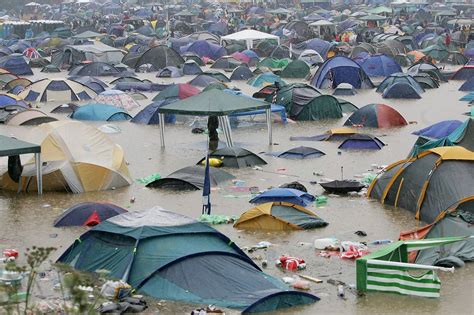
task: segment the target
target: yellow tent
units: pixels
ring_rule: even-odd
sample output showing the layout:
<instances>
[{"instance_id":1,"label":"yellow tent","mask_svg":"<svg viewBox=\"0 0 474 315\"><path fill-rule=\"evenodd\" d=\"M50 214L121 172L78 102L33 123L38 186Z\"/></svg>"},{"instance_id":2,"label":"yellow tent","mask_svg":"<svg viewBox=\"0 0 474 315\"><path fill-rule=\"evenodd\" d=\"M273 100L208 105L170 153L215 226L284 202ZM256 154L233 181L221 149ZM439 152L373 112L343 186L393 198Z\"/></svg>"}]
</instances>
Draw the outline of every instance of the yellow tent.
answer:
<instances>
[{"instance_id":1,"label":"yellow tent","mask_svg":"<svg viewBox=\"0 0 474 315\"><path fill-rule=\"evenodd\" d=\"M40 125L34 129L34 133L28 141L41 145L43 180L44 190L57 191L70 191L76 193L106 190L127 186L132 182L127 165L126 165L122 148L97 129L77 121L58 121ZM34 160L31 160L24 165L21 184L23 189L36 190L34 178L35 174ZM2 177L1 183L4 188L17 190L18 184L13 182L7 172Z\"/></svg>"},{"instance_id":2,"label":"yellow tent","mask_svg":"<svg viewBox=\"0 0 474 315\"><path fill-rule=\"evenodd\" d=\"M243 213L234 225L235 228L242 229L265 230L300 230L327 226L328 223L321 219L312 212L300 206L289 203L281 202L270 202L257 205L257 206Z\"/></svg>"}]
</instances>

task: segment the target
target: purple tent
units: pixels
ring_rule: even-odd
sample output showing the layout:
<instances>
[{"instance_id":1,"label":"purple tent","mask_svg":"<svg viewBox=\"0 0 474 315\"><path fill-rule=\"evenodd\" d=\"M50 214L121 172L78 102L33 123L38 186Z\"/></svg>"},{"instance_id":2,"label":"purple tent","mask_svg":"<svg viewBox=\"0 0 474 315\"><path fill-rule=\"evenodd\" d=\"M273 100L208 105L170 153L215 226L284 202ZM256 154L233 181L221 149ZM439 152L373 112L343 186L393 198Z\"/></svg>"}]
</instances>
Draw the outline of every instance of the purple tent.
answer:
<instances>
[{"instance_id":1,"label":"purple tent","mask_svg":"<svg viewBox=\"0 0 474 315\"><path fill-rule=\"evenodd\" d=\"M180 50L181 54L188 53L186 52L191 52L196 54L200 57L207 57L213 60L216 60L221 57L227 54L227 52L225 48L217 44L212 44L205 40L198 40L188 45L181 47Z\"/></svg>"}]
</instances>

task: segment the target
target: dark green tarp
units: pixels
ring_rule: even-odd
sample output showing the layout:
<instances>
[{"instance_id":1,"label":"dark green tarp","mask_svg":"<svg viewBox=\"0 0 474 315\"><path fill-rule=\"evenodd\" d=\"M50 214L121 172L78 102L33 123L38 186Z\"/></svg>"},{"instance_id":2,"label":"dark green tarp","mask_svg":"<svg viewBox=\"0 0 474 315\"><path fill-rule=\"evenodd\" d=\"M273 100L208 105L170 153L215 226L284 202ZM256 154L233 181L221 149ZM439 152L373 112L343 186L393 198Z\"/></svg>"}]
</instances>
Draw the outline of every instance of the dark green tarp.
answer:
<instances>
[{"instance_id":1,"label":"dark green tarp","mask_svg":"<svg viewBox=\"0 0 474 315\"><path fill-rule=\"evenodd\" d=\"M25 154L36 153L41 153L41 146L6 136L0 135L0 156L9 156Z\"/></svg>"}]
</instances>

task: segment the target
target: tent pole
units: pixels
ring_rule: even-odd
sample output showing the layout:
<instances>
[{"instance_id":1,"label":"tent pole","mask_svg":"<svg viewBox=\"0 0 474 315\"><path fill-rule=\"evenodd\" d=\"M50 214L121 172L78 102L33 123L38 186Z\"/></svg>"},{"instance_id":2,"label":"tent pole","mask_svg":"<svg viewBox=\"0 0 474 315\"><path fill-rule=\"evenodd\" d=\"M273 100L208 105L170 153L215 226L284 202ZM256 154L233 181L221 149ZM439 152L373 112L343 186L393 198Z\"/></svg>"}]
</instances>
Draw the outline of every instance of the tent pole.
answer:
<instances>
[{"instance_id":1,"label":"tent pole","mask_svg":"<svg viewBox=\"0 0 474 315\"><path fill-rule=\"evenodd\" d=\"M35 163L36 167L37 185L38 195L42 195L43 194L42 179L41 157L41 153L35 153Z\"/></svg>"},{"instance_id":2,"label":"tent pole","mask_svg":"<svg viewBox=\"0 0 474 315\"><path fill-rule=\"evenodd\" d=\"M165 131L165 119L164 114L160 113L159 115L160 131L160 135L161 147L164 148L165 146L165 141L164 137Z\"/></svg>"},{"instance_id":3,"label":"tent pole","mask_svg":"<svg viewBox=\"0 0 474 315\"><path fill-rule=\"evenodd\" d=\"M269 108L265 110L266 115L267 127L268 131L268 135L269 145L272 145L273 142L272 137L273 137L272 132L272 121L271 117L272 111L271 113L271 108Z\"/></svg>"},{"instance_id":4,"label":"tent pole","mask_svg":"<svg viewBox=\"0 0 474 315\"><path fill-rule=\"evenodd\" d=\"M225 124L226 122L226 127L228 131L229 139L229 143L230 145L228 146L232 147L233 146L232 133L230 122L229 116L227 114L225 117L224 115Z\"/></svg>"}]
</instances>

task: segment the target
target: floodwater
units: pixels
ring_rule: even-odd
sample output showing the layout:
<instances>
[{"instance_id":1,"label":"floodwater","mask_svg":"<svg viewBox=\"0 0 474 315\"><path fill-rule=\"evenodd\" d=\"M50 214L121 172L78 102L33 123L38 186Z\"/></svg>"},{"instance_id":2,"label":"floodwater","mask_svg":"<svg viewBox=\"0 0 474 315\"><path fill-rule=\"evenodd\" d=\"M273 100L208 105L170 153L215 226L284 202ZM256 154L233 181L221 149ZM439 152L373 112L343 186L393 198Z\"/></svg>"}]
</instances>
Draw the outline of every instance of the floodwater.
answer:
<instances>
[{"instance_id":1,"label":"floodwater","mask_svg":"<svg viewBox=\"0 0 474 315\"><path fill-rule=\"evenodd\" d=\"M314 239L334 236L341 240L370 241L381 239L397 239L400 231L414 228L420 225L409 211L387 207L363 197L329 197L328 203L322 207L308 207L329 223L328 227L309 231L281 232L254 232L238 231L230 225L214 226L243 248L265 240L275 244L265 251L261 250L249 254L259 265L261 259L268 259L269 265L264 271L278 278L287 275L272 264L283 253L306 259L307 269L300 273L325 280L323 284L312 283L310 292L320 297L320 301L312 305L288 310L280 313L303 314L325 313L330 314L472 314L473 303L474 266L469 264L452 274L439 274L442 281L441 299L431 299L374 293L359 297L347 289L345 299L338 298L336 286L327 283L328 278L338 280L354 286L356 273L355 262L334 257L324 258L317 255L311 244ZM342 125L347 117L335 121L274 124L273 146L269 146L266 128L264 123L233 129L234 144L258 153L284 150L301 145L314 147L326 153L324 157L307 160L288 160L261 155L267 162L262 171L250 169L227 170L248 186L257 186L260 190L297 180L304 184L312 194L323 194L322 187L308 183L323 178L340 178L340 167L344 166L344 177L349 178L372 171L372 164L386 165L406 157L416 138L411 132L445 119L466 119L467 103L458 101L463 94L457 90L462 82L442 83L439 89L427 90L420 100L385 100L374 90L359 90L358 95L344 97L359 107L371 103L383 103L395 107L411 124L402 128L369 130L388 145L383 149L375 152L343 152L338 154L337 143L325 142L289 142L289 136L315 135ZM33 246L54 246L59 248L52 258L57 258L86 228L60 229L52 227L53 220L65 209L77 203L87 201L109 201L132 211L158 206L195 218L201 214L201 191L177 193L146 188L135 181L130 187L111 191L79 194L54 193L48 192L39 198L35 193L17 195L12 192L0 191L0 249L17 248L22 253L25 248ZM159 127L138 125L127 122L113 123L121 129L121 133L108 135L123 147L132 178L137 179L157 172L164 176L182 167L194 164L206 154L206 135L192 134L189 124L166 125L166 148L160 148ZM213 214L237 215L250 208L249 195L233 192L229 182L212 191ZM178 303L153 303L152 310L167 314L186 314L195 307ZM33 127L15 127L0 125L0 133L26 140ZM232 82L231 86L240 87L247 95L257 90L241 82ZM156 82L170 83L172 79L156 79L153 74L139 74L139 78L148 78ZM40 109L48 113L59 103L39 104ZM367 231L368 237L359 237L353 233L358 230ZM176 78L174 82L187 82L191 77ZM0 169L6 169L6 159L0 159ZM46 77L44 73L36 72L35 79ZM65 76L65 72L46 75L56 77ZM227 310L228 314L238 313L234 310ZM61 119L70 119L65 116L55 115ZM105 123L90 123L98 127ZM155 94L146 94L150 100ZM150 101L141 101L143 107ZM371 246L370 250L376 250L378 246ZM115 78L105 78L106 83ZM137 200L133 203L129 202L132 197ZM320 177L313 173L324 173Z\"/></svg>"}]
</instances>

